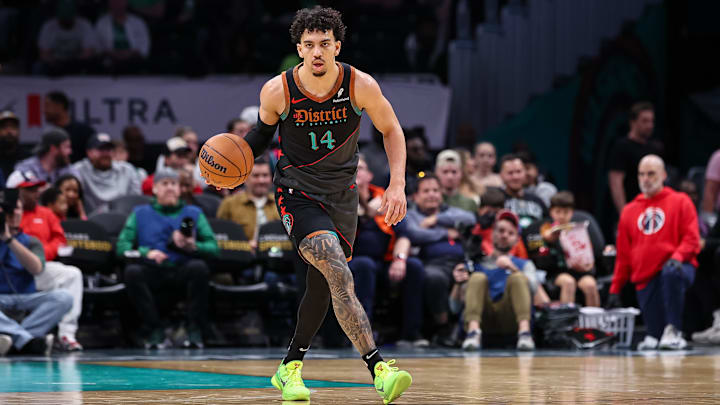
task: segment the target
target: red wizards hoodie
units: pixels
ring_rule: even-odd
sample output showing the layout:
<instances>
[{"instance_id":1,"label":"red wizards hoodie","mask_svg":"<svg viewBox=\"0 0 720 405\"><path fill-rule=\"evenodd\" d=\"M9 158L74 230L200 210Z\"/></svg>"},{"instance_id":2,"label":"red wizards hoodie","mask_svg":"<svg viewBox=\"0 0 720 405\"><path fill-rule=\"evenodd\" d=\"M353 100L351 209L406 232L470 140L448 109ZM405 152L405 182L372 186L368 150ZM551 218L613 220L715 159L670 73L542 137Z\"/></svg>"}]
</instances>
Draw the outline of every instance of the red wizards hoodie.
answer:
<instances>
[{"instance_id":1,"label":"red wizards hoodie","mask_svg":"<svg viewBox=\"0 0 720 405\"><path fill-rule=\"evenodd\" d=\"M693 204L687 195L675 191L665 186L660 192L650 199L641 194L623 208L618 226L616 263L610 293L619 293L628 280L635 284L637 290L642 290L661 269L664 263L671 258L697 267L696 255L700 252L697 212Z\"/></svg>"}]
</instances>

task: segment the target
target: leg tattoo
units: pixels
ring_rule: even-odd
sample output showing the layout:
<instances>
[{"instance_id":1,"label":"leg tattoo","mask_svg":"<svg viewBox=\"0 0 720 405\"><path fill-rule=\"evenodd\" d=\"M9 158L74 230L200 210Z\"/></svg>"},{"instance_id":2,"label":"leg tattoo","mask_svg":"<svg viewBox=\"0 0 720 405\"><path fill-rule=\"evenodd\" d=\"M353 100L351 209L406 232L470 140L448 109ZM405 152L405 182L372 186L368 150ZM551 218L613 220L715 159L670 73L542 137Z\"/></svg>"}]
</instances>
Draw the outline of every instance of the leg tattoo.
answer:
<instances>
[{"instance_id":1,"label":"leg tattoo","mask_svg":"<svg viewBox=\"0 0 720 405\"><path fill-rule=\"evenodd\" d=\"M335 313L338 321L343 330L359 352L363 354L375 349L375 345L370 324L366 314L355 294L352 274L347 264L344 253L336 236L330 233L321 233L305 238L300 244L299 249L305 259L322 273L328 283Z\"/></svg>"}]
</instances>

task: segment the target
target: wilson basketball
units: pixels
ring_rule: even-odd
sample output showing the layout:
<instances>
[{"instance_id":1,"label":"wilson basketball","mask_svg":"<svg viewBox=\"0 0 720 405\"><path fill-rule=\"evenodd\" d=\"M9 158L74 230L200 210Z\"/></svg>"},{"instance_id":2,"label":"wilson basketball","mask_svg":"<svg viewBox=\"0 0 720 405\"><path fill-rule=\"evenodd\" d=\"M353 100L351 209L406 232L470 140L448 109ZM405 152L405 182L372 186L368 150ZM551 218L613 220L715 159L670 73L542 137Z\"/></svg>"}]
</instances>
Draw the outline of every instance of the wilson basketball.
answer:
<instances>
[{"instance_id":1,"label":"wilson basketball","mask_svg":"<svg viewBox=\"0 0 720 405\"><path fill-rule=\"evenodd\" d=\"M202 176L213 186L224 188L234 188L244 183L251 171L254 163L254 157L251 149L248 143L242 138L236 135L227 133L221 133L210 138L203 146L199 153L199 157L198 162Z\"/></svg>"}]
</instances>

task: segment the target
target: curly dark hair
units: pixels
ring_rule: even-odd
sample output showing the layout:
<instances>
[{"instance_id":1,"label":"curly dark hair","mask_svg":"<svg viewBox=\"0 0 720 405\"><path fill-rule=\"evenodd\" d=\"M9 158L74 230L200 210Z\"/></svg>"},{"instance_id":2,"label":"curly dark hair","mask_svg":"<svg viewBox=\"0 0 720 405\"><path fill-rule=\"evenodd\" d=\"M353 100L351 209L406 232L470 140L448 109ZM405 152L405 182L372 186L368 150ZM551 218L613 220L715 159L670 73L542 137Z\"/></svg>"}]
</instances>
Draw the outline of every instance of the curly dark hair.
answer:
<instances>
[{"instance_id":1,"label":"curly dark hair","mask_svg":"<svg viewBox=\"0 0 720 405\"><path fill-rule=\"evenodd\" d=\"M300 43L302 35L306 29L310 32L317 31L326 32L324 31L332 30L336 40L344 41L346 27L342 21L342 16L340 12L331 8L323 8L319 6L298 10L292 23L289 30L292 43Z\"/></svg>"}]
</instances>

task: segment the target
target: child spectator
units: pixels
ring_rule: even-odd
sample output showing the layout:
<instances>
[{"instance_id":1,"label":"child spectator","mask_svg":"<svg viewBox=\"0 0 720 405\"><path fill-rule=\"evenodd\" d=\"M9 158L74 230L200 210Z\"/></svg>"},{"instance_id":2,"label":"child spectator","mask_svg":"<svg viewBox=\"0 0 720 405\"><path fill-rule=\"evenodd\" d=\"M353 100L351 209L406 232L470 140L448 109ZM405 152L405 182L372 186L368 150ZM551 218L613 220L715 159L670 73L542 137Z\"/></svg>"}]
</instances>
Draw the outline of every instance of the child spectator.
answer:
<instances>
[{"instance_id":1,"label":"child spectator","mask_svg":"<svg viewBox=\"0 0 720 405\"><path fill-rule=\"evenodd\" d=\"M587 229L588 224L571 222L574 211L574 195L568 191L562 191L553 196L550 200L550 215L553 221L544 223L540 228L540 232L544 241L547 245L548 254L552 259L550 264L545 268L549 273L551 283L561 289L560 298L562 303L574 303L576 288L580 288L585 293L585 306L600 306L600 299L596 281L594 277L594 264L593 249Z\"/></svg>"},{"instance_id":2,"label":"child spectator","mask_svg":"<svg viewBox=\"0 0 720 405\"><path fill-rule=\"evenodd\" d=\"M65 220L66 218L68 207L66 199L62 192L58 188L54 187L50 187L43 192L40 197L40 201L41 205L46 207L50 209L58 218L61 221Z\"/></svg>"}]
</instances>

